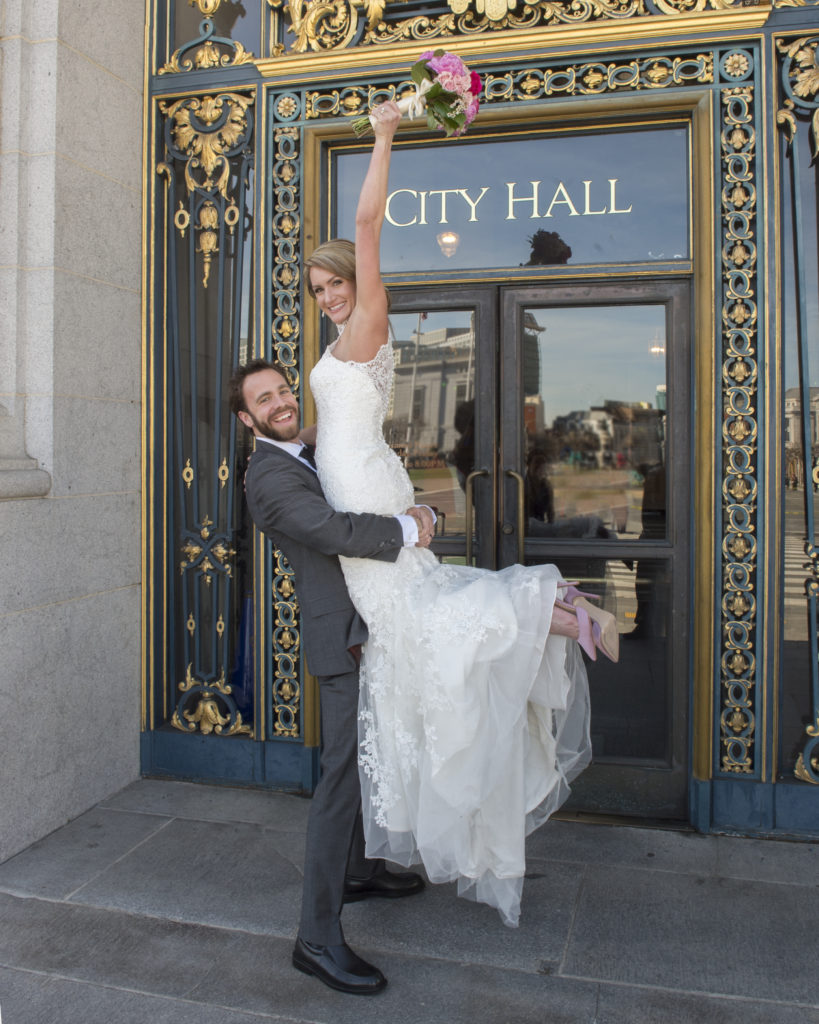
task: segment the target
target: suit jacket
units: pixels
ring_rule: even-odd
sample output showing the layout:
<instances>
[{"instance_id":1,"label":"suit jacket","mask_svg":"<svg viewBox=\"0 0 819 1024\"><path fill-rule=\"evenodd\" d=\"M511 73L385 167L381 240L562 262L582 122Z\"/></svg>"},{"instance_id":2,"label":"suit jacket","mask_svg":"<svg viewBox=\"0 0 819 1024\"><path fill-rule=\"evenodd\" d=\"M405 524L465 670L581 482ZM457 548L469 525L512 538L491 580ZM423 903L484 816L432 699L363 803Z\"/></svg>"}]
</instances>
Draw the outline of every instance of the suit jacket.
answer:
<instances>
[{"instance_id":1,"label":"suit jacket","mask_svg":"<svg viewBox=\"0 0 819 1024\"><path fill-rule=\"evenodd\" d=\"M337 555L395 561L403 545L403 533L399 521L391 516L337 512L326 501L316 474L298 459L274 445L260 442L251 458L245 481L248 506L256 526L283 552L294 572L299 601L302 644L309 670L316 675L332 675L353 671L356 663L348 648L367 639L366 625L356 611L350 599Z\"/></svg>"}]
</instances>

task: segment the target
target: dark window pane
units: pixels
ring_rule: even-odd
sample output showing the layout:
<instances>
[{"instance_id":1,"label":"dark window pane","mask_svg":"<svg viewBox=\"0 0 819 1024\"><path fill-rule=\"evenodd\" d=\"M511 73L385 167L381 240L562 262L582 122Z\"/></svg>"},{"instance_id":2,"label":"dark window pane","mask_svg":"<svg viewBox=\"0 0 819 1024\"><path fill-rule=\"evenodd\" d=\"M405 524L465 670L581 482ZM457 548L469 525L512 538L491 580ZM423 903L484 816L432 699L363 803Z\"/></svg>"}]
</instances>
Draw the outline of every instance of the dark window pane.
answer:
<instances>
[{"instance_id":1,"label":"dark window pane","mask_svg":"<svg viewBox=\"0 0 819 1024\"><path fill-rule=\"evenodd\" d=\"M384 271L396 271L669 261L689 258L689 129L678 122L668 126L624 131L544 132L494 138L474 133L457 145L396 145L391 166L390 191L382 245ZM357 197L370 153L339 146L335 195L336 235L352 238Z\"/></svg>"}]
</instances>

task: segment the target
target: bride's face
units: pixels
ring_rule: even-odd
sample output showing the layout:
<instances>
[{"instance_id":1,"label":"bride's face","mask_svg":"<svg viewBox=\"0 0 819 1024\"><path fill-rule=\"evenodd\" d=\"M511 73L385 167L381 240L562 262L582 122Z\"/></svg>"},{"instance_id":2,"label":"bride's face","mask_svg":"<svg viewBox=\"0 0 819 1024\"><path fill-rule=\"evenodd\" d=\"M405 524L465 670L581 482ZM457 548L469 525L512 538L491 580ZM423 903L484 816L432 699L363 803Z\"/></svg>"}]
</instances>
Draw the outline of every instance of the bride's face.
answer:
<instances>
[{"instance_id":1,"label":"bride's face","mask_svg":"<svg viewBox=\"0 0 819 1024\"><path fill-rule=\"evenodd\" d=\"M356 297L356 288L354 282L343 278L337 274L319 267L310 267L310 281L319 309L327 315L336 324L342 324L347 321L355 305Z\"/></svg>"}]
</instances>

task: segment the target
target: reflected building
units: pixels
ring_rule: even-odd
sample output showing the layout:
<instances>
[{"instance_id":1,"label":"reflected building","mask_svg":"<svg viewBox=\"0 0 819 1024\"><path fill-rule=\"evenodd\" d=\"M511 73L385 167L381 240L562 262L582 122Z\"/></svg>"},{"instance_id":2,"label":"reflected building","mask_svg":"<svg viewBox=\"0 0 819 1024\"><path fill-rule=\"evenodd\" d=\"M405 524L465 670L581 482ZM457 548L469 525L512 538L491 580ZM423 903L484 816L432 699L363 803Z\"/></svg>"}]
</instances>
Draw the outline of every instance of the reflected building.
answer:
<instances>
[{"instance_id":1,"label":"reflected building","mask_svg":"<svg viewBox=\"0 0 819 1024\"><path fill-rule=\"evenodd\" d=\"M466 330L447 327L427 332L417 331L414 337L394 342L395 378L391 409L385 424L385 435L392 446L405 452L410 460L435 458L453 449L459 436L455 426L457 408L474 398L474 333L471 328Z\"/></svg>"},{"instance_id":2,"label":"reflected building","mask_svg":"<svg viewBox=\"0 0 819 1024\"><path fill-rule=\"evenodd\" d=\"M802 399L801 388L793 387L786 390L784 398L784 421L785 441L786 445L792 445L801 447L803 439ZM819 387L810 387L809 432L812 446L819 444Z\"/></svg>"}]
</instances>

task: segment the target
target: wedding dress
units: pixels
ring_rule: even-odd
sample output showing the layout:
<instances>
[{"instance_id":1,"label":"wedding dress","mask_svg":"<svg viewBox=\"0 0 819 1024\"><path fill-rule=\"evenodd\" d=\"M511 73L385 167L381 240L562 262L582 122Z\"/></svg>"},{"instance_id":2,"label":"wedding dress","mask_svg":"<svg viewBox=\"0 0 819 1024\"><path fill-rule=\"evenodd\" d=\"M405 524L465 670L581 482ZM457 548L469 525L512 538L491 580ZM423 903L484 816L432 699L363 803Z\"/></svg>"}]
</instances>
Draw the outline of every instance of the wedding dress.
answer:
<instances>
[{"instance_id":1,"label":"wedding dress","mask_svg":"<svg viewBox=\"0 0 819 1024\"><path fill-rule=\"evenodd\" d=\"M394 564L370 559L340 559L351 597L370 632L362 660L359 717L359 757L367 854L408 866L421 862L432 882L458 881L459 894L496 906L506 924L518 923L525 863L525 837L566 800L569 782L590 762L588 685L578 643L548 632L560 574L555 566L512 567L496 572L438 562L431 550L406 546ZM389 340L370 363L341 362L328 349L313 370L309 381L318 411L316 462L327 501L337 510L399 514L416 503L413 487L401 463L382 437L382 423L389 407L393 377L393 351Z\"/></svg>"}]
</instances>

